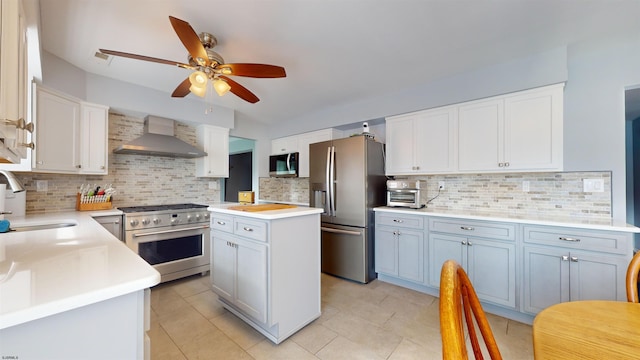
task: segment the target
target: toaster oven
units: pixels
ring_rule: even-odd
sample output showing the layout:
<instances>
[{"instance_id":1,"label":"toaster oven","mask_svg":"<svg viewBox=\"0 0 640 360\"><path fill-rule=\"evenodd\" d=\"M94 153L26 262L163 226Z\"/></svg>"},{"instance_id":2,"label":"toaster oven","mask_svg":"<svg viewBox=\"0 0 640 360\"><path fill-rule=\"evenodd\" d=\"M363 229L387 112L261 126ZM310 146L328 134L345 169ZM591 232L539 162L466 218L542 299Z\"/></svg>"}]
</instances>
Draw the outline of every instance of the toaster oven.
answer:
<instances>
[{"instance_id":1,"label":"toaster oven","mask_svg":"<svg viewBox=\"0 0 640 360\"><path fill-rule=\"evenodd\" d=\"M387 206L394 207L421 208L420 199L421 193L419 180L387 180Z\"/></svg>"}]
</instances>

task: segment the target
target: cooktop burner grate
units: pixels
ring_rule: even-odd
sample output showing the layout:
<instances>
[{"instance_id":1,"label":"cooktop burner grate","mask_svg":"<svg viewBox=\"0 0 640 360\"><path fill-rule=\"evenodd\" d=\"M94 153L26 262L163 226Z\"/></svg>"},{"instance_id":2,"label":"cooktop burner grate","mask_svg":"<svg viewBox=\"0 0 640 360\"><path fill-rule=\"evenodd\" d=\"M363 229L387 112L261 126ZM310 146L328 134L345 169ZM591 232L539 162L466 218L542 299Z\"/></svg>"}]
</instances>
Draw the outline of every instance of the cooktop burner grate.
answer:
<instances>
[{"instance_id":1,"label":"cooktop burner grate","mask_svg":"<svg viewBox=\"0 0 640 360\"><path fill-rule=\"evenodd\" d=\"M179 204L175 204L153 205L149 205L126 207L119 207L117 208L125 213L150 212L155 211L177 210L192 209L207 208L209 205L205 205L190 203L183 203Z\"/></svg>"}]
</instances>

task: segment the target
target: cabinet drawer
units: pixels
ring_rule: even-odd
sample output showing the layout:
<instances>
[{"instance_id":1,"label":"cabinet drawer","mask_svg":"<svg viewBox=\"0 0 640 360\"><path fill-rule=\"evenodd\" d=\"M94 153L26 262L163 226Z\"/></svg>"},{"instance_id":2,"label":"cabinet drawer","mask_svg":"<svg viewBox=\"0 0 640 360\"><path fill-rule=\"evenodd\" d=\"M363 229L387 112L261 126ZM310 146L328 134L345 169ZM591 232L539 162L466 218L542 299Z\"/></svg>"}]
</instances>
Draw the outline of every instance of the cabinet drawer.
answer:
<instances>
[{"instance_id":1,"label":"cabinet drawer","mask_svg":"<svg viewBox=\"0 0 640 360\"><path fill-rule=\"evenodd\" d=\"M259 221L236 217L234 224L234 233L237 235L255 240L262 241L267 241L267 223Z\"/></svg>"},{"instance_id":2,"label":"cabinet drawer","mask_svg":"<svg viewBox=\"0 0 640 360\"><path fill-rule=\"evenodd\" d=\"M440 232L463 235L465 236L482 237L497 240L515 240L516 236L516 224L496 223L488 221L479 221L455 219L430 219L429 230L435 232Z\"/></svg>"},{"instance_id":3,"label":"cabinet drawer","mask_svg":"<svg viewBox=\"0 0 640 360\"><path fill-rule=\"evenodd\" d=\"M407 228L424 229L424 216L415 216L400 214L380 213L376 213L376 225L383 225L399 227Z\"/></svg>"},{"instance_id":4,"label":"cabinet drawer","mask_svg":"<svg viewBox=\"0 0 640 360\"><path fill-rule=\"evenodd\" d=\"M557 227L546 227L524 226L524 242L527 243L548 245L585 250L589 250L613 253L618 254L626 254L630 253L632 245L631 234L613 232Z\"/></svg>"},{"instance_id":5,"label":"cabinet drawer","mask_svg":"<svg viewBox=\"0 0 640 360\"><path fill-rule=\"evenodd\" d=\"M218 230L230 233L233 233L233 217L229 217L213 213L211 216L211 221L210 226L212 230Z\"/></svg>"}]
</instances>

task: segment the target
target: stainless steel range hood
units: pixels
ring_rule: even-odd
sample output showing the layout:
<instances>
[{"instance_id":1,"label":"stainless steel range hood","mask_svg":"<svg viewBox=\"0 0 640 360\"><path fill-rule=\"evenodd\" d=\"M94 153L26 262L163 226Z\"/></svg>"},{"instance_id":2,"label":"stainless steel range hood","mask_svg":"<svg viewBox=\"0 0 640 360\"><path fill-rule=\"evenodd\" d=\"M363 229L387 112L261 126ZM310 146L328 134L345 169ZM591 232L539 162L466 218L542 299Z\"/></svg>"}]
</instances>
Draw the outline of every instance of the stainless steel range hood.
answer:
<instances>
[{"instance_id":1,"label":"stainless steel range hood","mask_svg":"<svg viewBox=\"0 0 640 360\"><path fill-rule=\"evenodd\" d=\"M140 137L117 147L113 152L119 154L134 154L154 156L176 157L185 158L194 158L206 156L207 153L179 139L174 136L174 120L164 118L155 116L147 116L144 120L144 134Z\"/></svg>"}]
</instances>

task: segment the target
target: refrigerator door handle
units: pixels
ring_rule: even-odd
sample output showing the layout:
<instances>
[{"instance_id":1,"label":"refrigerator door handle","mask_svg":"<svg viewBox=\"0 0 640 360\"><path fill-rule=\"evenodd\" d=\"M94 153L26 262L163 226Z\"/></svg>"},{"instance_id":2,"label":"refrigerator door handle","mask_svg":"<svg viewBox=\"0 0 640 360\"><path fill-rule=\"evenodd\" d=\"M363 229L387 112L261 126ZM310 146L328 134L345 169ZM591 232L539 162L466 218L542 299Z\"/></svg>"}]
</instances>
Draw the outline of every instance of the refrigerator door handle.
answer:
<instances>
[{"instance_id":1,"label":"refrigerator door handle","mask_svg":"<svg viewBox=\"0 0 640 360\"><path fill-rule=\"evenodd\" d=\"M327 154L325 174L325 199L326 197L325 203L323 207L327 215L331 216L331 204L330 206L331 200L330 178L331 156L331 147L327 147Z\"/></svg>"},{"instance_id":2,"label":"refrigerator door handle","mask_svg":"<svg viewBox=\"0 0 640 360\"><path fill-rule=\"evenodd\" d=\"M331 200L330 205L331 211L330 215L332 216L336 216L336 205L335 200L336 202L335 185L335 171L336 167L335 160L335 147L331 145L331 161L330 176Z\"/></svg>"},{"instance_id":3,"label":"refrigerator door handle","mask_svg":"<svg viewBox=\"0 0 640 360\"><path fill-rule=\"evenodd\" d=\"M345 230L338 229L325 227L321 227L321 231L329 232L334 233L359 236L361 235L361 232L357 231L353 231Z\"/></svg>"}]
</instances>

